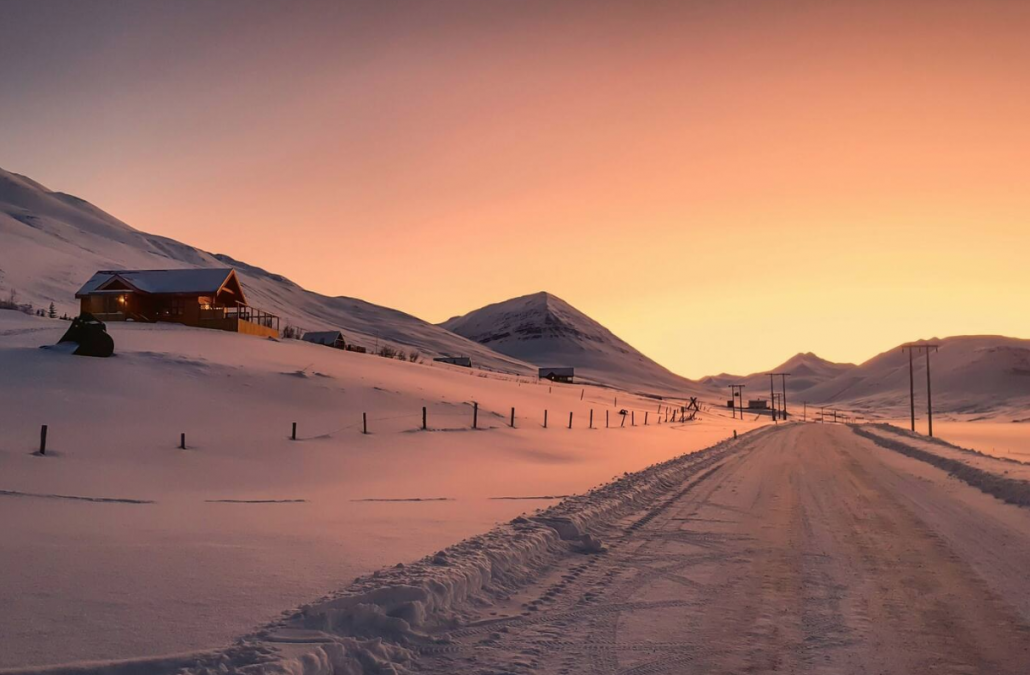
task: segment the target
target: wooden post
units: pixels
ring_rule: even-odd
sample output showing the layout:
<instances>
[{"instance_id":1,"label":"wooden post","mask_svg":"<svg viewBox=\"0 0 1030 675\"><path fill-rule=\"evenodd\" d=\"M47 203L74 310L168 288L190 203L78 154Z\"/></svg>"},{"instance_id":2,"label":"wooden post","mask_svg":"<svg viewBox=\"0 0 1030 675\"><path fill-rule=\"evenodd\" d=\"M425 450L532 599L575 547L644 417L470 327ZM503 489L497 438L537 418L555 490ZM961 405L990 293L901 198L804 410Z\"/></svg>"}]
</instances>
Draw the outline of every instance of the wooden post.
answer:
<instances>
[{"instance_id":1,"label":"wooden post","mask_svg":"<svg viewBox=\"0 0 1030 675\"><path fill-rule=\"evenodd\" d=\"M648 423L648 413L649 412L645 411L644 425L646 426Z\"/></svg>"},{"instance_id":2,"label":"wooden post","mask_svg":"<svg viewBox=\"0 0 1030 675\"><path fill-rule=\"evenodd\" d=\"M364 434L368 434L367 425L367 413L363 412L362 415L363 430L362 433Z\"/></svg>"},{"instance_id":3,"label":"wooden post","mask_svg":"<svg viewBox=\"0 0 1030 675\"><path fill-rule=\"evenodd\" d=\"M181 433L180 438L180 449L186 450L186 437L185 433Z\"/></svg>"},{"instance_id":4,"label":"wooden post","mask_svg":"<svg viewBox=\"0 0 1030 675\"><path fill-rule=\"evenodd\" d=\"M513 407L512 406L511 411L510 424L511 428L515 428L515 408Z\"/></svg>"},{"instance_id":5,"label":"wooden post","mask_svg":"<svg viewBox=\"0 0 1030 675\"><path fill-rule=\"evenodd\" d=\"M631 411L631 426L635 426L635 411Z\"/></svg>"},{"instance_id":6,"label":"wooden post","mask_svg":"<svg viewBox=\"0 0 1030 675\"><path fill-rule=\"evenodd\" d=\"M422 408L422 430L427 430L427 409L424 405Z\"/></svg>"},{"instance_id":7,"label":"wooden post","mask_svg":"<svg viewBox=\"0 0 1030 675\"><path fill-rule=\"evenodd\" d=\"M570 411L569 418L569 424L568 428L571 429L572 429L573 417L573 412Z\"/></svg>"},{"instance_id":8,"label":"wooden post","mask_svg":"<svg viewBox=\"0 0 1030 675\"><path fill-rule=\"evenodd\" d=\"M909 355L909 364L910 386L910 400L911 422L911 431L916 432L915 421L914 390L914 377L913 354L914 349L908 349Z\"/></svg>"},{"instance_id":9,"label":"wooden post","mask_svg":"<svg viewBox=\"0 0 1030 675\"><path fill-rule=\"evenodd\" d=\"M610 411L606 409L605 414L605 428L609 428L609 413Z\"/></svg>"},{"instance_id":10,"label":"wooden post","mask_svg":"<svg viewBox=\"0 0 1030 675\"><path fill-rule=\"evenodd\" d=\"M548 412L545 408L544 413L543 424L543 428L547 429L547 424Z\"/></svg>"},{"instance_id":11,"label":"wooden post","mask_svg":"<svg viewBox=\"0 0 1030 675\"><path fill-rule=\"evenodd\" d=\"M478 419L478 402L474 402L473 414L473 418L472 429L477 429Z\"/></svg>"},{"instance_id":12,"label":"wooden post","mask_svg":"<svg viewBox=\"0 0 1030 675\"><path fill-rule=\"evenodd\" d=\"M590 409L589 418L589 427L587 427L591 429L593 428L592 423L593 425L593 409Z\"/></svg>"},{"instance_id":13,"label":"wooden post","mask_svg":"<svg viewBox=\"0 0 1030 675\"><path fill-rule=\"evenodd\" d=\"M930 361L929 352L929 347L925 348L926 364L927 390L928 434L929 437L933 437L932 414L931 381Z\"/></svg>"},{"instance_id":14,"label":"wooden post","mask_svg":"<svg viewBox=\"0 0 1030 675\"><path fill-rule=\"evenodd\" d=\"M292 425L291 440L296 440L297 436L297 423L293 421Z\"/></svg>"},{"instance_id":15,"label":"wooden post","mask_svg":"<svg viewBox=\"0 0 1030 675\"><path fill-rule=\"evenodd\" d=\"M581 401L584 400L585 393L585 389L582 389L581 392Z\"/></svg>"},{"instance_id":16,"label":"wooden post","mask_svg":"<svg viewBox=\"0 0 1030 675\"><path fill-rule=\"evenodd\" d=\"M46 446L48 427L47 425L41 425L40 443L39 454L45 455L46 450Z\"/></svg>"}]
</instances>

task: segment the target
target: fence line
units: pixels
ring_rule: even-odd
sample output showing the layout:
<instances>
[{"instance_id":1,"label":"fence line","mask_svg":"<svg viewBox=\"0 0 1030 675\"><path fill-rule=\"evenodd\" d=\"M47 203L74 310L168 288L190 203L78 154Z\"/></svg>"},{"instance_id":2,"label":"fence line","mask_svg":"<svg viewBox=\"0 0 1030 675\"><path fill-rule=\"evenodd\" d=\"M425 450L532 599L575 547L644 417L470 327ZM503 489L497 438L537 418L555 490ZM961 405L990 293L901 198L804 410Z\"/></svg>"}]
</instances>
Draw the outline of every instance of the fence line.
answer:
<instances>
[{"instance_id":1,"label":"fence line","mask_svg":"<svg viewBox=\"0 0 1030 675\"><path fill-rule=\"evenodd\" d=\"M487 430L508 428L516 430L516 408L512 405L507 416L501 412L485 408L482 411L503 421L497 426L480 427L479 422L480 405L475 401L459 403L442 402L447 406L461 405L470 407L464 410L432 412L427 405L421 406L420 412L372 417L366 412L362 412L360 418L326 432L309 435L302 434L298 421L289 423L287 439L294 441L300 441L331 438L356 429L362 434L372 434L377 423L390 422L398 420L414 420L411 429L394 430L393 434L417 430L430 431ZM673 423L684 423L688 421L685 414L685 407L665 406L666 422L671 412ZM431 418L463 418L467 421L462 426L430 427ZM619 428L624 428L629 417L631 427L635 427L635 410L620 409L616 414L622 417ZM49 425L41 425L38 454L46 455ZM583 429L594 430L594 408L590 408L587 425L580 424ZM187 449L186 432L180 432L178 449ZM575 429L574 411L569 411L567 430ZM605 408L605 430L610 428L610 408ZM543 409L543 428L548 429L548 409ZM648 425L648 411L644 411L644 426Z\"/></svg>"}]
</instances>

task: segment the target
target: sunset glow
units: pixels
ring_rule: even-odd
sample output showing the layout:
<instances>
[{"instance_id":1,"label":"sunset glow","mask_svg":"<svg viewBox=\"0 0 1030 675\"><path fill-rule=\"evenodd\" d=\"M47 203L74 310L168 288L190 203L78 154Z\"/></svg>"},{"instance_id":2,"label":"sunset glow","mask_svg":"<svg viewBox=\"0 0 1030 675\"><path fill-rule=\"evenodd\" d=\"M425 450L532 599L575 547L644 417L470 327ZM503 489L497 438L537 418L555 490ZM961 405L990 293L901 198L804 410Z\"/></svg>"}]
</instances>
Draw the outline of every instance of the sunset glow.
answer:
<instances>
[{"instance_id":1,"label":"sunset glow","mask_svg":"<svg viewBox=\"0 0 1030 675\"><path fill-rule=\"evenodd\" d=\"M768 369L801 349L838 361L859 361L910 339L984 333L1030 337L1026 272L1030 238L1030 2L915 2L665 3L368 3L356 5L247 2L153 4L46 2L0 7L0 35L0 165L86 199L135 227L266 267L320 293L361 298L438 322L486 304L544 289L563 298L672 371L689 376Z\"/></svg>"}]
</instances>

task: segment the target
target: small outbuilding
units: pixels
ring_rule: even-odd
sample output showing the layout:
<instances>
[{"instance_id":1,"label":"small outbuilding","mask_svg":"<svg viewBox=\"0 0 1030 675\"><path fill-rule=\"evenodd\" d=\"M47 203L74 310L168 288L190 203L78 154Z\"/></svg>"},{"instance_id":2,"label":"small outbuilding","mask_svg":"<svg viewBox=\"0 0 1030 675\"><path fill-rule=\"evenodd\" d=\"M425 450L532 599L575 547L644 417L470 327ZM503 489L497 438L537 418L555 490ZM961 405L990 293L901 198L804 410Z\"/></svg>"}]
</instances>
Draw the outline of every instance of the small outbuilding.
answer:
<instances>
[{"instance_id":1,"label":"small outbuilding","mask_svg":"<svg viewBox=\"0 0 1030 675\"><path fill-rule=\"evenodd\" d=\"M314 331L304 333L302 340L331 347L338 349L347 349L347 344L341 331Z\"/></svg>"},{"instance_id":2,"label":"small outbuilding","mask_svg":"<svg viewBox=\"0 0 1030 675\"><path fill-rule=\"evenodd\" d=\"M769 402L765 399L752 399L748 401L748 409L764 410L769 408Z\"/></svg>"},{"instance_id":3,"label":"small outbuilding","mask_svg":"<svg viewBox=\"0 0 1030 675\"><path fill-rule=\"evenodd\" d=\"M472 361L470 356L446 356L444 357L438 357L434 358L434 362L439 362L457 366L471 368L472 366Z\"/></svg>"},{"instance_id":4,"label":"small outbuilding","mask_svg":"<svg viewBox=\"0 0 1030 675\"><path fill-rule=\"evenodd\" d=\"M574 367L542 367L538 369L538 375L539 379L545 379L554 382L569 383L573 383L574 379Z\"/></svg>"}]
</instances>

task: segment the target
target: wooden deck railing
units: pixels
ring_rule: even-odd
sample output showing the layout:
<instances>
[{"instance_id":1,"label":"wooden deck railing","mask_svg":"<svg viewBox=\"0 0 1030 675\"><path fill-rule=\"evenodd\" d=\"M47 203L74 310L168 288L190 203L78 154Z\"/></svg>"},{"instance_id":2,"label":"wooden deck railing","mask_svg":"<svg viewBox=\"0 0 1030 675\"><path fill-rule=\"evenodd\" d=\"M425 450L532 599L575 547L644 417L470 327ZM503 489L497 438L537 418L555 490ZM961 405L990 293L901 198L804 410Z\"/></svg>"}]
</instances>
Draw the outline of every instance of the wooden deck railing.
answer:
<instances>
[{"instance_id":1,"label":"wooden deck railing","mask_svg":"<svg viewBox=\"0 0 1030 675\"><path fill-rule=\"evenodd\" d=\"M234 307L217 307L200 310L200 321L221 321L227 319L242 320L269 328L274 328L277 332L280 328L280 318L276 315L248 306L238 306Z\"/></svg>"}]
</instances>

